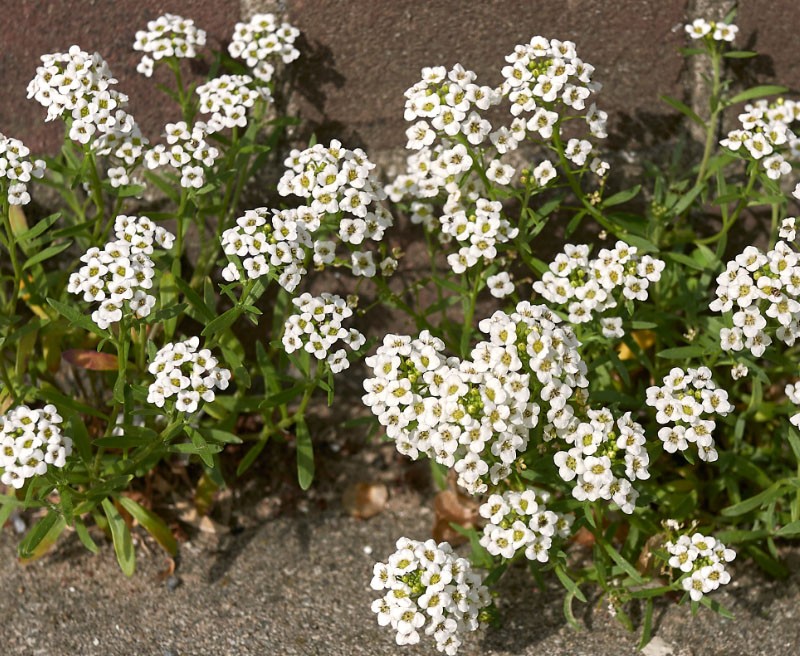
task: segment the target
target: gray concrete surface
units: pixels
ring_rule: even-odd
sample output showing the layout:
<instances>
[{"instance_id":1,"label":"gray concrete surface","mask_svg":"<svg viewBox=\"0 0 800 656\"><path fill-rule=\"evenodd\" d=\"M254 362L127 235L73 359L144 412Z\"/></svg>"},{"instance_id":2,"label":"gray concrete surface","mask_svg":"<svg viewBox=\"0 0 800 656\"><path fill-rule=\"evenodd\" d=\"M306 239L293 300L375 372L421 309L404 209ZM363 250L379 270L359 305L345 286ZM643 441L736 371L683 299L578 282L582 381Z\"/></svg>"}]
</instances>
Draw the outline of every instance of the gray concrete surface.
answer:
<instances>
[{"instance_id":1,"label":"gray concrete surface","mask_svg":"<svg viewBox=\"0 0 800 656\"><path fill-rule=\"evenodd\" d=\"M24 567L15 562L14 537L7 530L0 534L0 652L5 656L351 656L426 655L436 653L429 642L413 648L398 648L389 632L377 626L369 607L374 595L368 587L374 557L386 557L398 535L426 538L432 521L431 511L412 494L392 498L385 512L367 522L348 518L336 509L280 517L214 543L195 541L182 545L181 562L174 579L161 580L166 558L156 550L139 554L137 573L127 580L117 570L111 548L106 544L97 556L86 553L72 535L46 558ZM800 552L786 555L794 574L785 582L767 581L748 563L736 563L733 583L715 597L734 612L736 620L726 620L706 611L692 618L688 608L664 601L657 606L655 640L644 652L646 656L794 656L800 644L800 573ZM565 623L561 610L563 597L556 584L543 592L535 590L525 571L514 571L501 583L499 602L505 626L473 635L459 653L465 656L634 656L638 639L611 618L602 604L575 607L584 629L578 632Z\"/></svg>"}]
</instances>

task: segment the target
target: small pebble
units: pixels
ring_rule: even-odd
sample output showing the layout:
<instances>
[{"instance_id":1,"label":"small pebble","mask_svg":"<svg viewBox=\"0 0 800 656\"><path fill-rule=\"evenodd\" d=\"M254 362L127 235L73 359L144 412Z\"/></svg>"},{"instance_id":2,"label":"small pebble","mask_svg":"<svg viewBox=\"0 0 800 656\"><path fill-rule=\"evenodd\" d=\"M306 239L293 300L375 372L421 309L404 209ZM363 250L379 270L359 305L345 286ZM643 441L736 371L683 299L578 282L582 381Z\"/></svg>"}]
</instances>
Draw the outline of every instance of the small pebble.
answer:
<instances>
[{"instance_id":1,"label":"small pebble","mask_svg":"<svg viewBox=\"0 0 800 656\"><path fill-rule=\"evenodd\" d=\"M182 580L178 577L173 575L167 578L165 582L167 589L171 592L175 591L181 584Z\"/></svg>"},{"instance_id":2,"label":"small pebble","mask_svg":"<svg viewBox=\"0 0 800 656\"><path fill-rule=\"evenodd\" d=\"M363 551L367 556L371 555L373 551L372 547L369 545L367 545L363 547Z\"/></svg>"}]
</instances>

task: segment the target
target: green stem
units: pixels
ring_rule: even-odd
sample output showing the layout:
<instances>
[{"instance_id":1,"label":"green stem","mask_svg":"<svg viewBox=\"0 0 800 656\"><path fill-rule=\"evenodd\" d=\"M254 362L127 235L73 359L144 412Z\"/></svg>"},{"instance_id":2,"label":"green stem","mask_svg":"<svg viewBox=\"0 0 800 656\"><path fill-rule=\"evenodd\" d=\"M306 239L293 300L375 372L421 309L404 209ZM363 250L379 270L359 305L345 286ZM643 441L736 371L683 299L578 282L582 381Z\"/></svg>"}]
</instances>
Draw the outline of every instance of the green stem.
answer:
<instances>
[{"instance_id":1,"label":"green stem","mask_svg":"<svg viewBox=\"0 0 800 656\"><path fill-rule=\"evenodd\" d=\"M748 203L750 194L758 177L757 162L750 165L750 172L748 182L743 193L734 210L728 219L723 221L723 225L720 231L714 235L704 238L695 240L695 244L708 244L716 242L726 235L738 218Z\"/></svg>"},{"instance_id":2,"label":"green stem","mask_svg":"<svg viewBox=\"0 0 800 656\"><path fill-rule=\"evenodd\" d=\"M476 266L474 281L468 297L463 300L464 316L461 336L459 344L460 356L465 359L468 355L469 344L473 329L472 324L476 307L477 297L480 290L480 284L482 280L482 267Z\"/></svg>"},{"instance_id":3,"label":"green stem","mask_svg":"<svg viewBox=\"0 0 800 656\"><path fill-rule=\"evenodd\" d=\"M552 140L555 149L558 156L561 167L567 179L569 185L576 197L581 203L584 209L602 225L608 231L615 234L616 232L613 227L596 207L589 202L573 172L569 161L566 156L563 142L560 135L560 123L554 126Z\"/></svg>"},{"instance_id":4,"label":"green stem","mask_svg":"<svg viewBox=\"0 0 800 656\"><path fill-rule=\"evenodd\" d=\"M706 136L703 155L695 182L695 186L699 185L704 181L708 164L716 139L717 132L719 125L719 116L722 110L722 103L720 102L721 82L721 61L722 59L720 51L715 48L710 51L713 75L712 88L710 103L711 113L706 128Z\"/></svg>"}]
</instances>

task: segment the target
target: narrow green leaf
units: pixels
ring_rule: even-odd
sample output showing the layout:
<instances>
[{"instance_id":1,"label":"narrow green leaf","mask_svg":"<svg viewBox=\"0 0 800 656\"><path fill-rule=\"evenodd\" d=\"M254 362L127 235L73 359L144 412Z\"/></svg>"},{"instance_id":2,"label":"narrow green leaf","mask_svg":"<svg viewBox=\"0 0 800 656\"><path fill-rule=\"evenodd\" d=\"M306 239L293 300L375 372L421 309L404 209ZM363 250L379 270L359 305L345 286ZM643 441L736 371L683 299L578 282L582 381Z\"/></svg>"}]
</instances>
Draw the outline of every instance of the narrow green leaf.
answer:
<instances>
[{"instance_id":1,"label":"narrow green leaf","mask_svg":"<svg viewBox=\"0 0 800 656\"><path fill-rule=\"evenodd\" d=\"M50 545L58 536L66 525L62 516L54 510L50 510L47 515L37 522L20 543L18 547L19 556L23 559L27 559L34 558L37 554L37 548L41 545ZM50 534L55 532L55 536Z\"/></svg>"},{"instance_id":2,"label":"narrow green leaf","mask_svg":"<svg viewBox=\"0 0 800 656\"><path fill-rule=\"evenodd\" d=\"M174 556L177 552L177 543L174 536L165 522L157 515L151 511L145 508L129 497L121 496L119 500L121 505L139 522L142 527L150 533L153 537L170 555Z\"/></svg>"},{"instance_id":3,"label":"narrow green leaf","mask_svg":"<svg viewBox=\"0 0 800 656\"><path fill-rule=\"evenodd\" d=\"M765 490L741 502L725 508L720 511L723 516L730 517L740 516L758 508L763 507L767 505L782 495L784 491L785 481L779 480Z\"/></svg>"},{"instance_id":4,"label":"narrow green leaf","mask_svg":"<svg viewBox=\"0 0 800 656\"><path fill-rule=\"evenodd\" d=\"M684 347L677 347L663 350L656 354L659 358L672 360L689 359L705 355L710 351L707 348L699 346L686 346Z\"/></svg>"},{"instance_id":5,"label":"narrow green leaf","mask_svg":"<svg viewBox=\"0 0 800 656\"><path fill-rule=\"evenodd\" d=\"M758 53L754 51L730 51L723 54L723 57L733 59L740 59L756 57Z\"/></svg>"},{"instance_id":6,"label":"narrow green leaf","mask_svg":"<svg viewBox=\"0 0 800 656\"><path fill-rule=\"evenodd\" d=\"M29 229L20 234L16 238L18 243L24 244L25 242L29 242L37 238L52 226L60 217L62 213L58 212L41 220Z\"/></svg>"},{"instance_id":7,"label":"narrow green leaf","mask_svg":"<svg viewBox=\"0 0 800 656\"><path fill-rule=\"evenodd\" d=\"M99 552L99 548L90 535L88 529L84 523L80 518L75 518L74 527L81 542L91 553L96 554Z\"/></svg>"},{"instance_id":8,"label":"narrow green leaf","mask_svg":"<svg viewBox=\"0 0 800 656\"><path fill-rule=\"evenodd\" d=\"M71 245L70 240L61 244L51 246L39 252L27 259L23 265L23 270L26 270L34 266L51 258L65 250Z\"/></svg>"},{"instance_id":9,"label":"narrow green leaf","mask_svg":"<svg viewBox=\"0 0 800 656\"><path fill-rule=\"evenodd\" d=\"M667 95L661 95L660 99L675 109L700 126L705 127L705 122L689 107L684 103Z\"/></svg>"},{"instance_id":10,"label":"narrow green leaf","mask_svg":"<svg viewBox=\"0 0 800 656\"><path fill-rule=\"evenodd\" d=\"M800 520L796 520L789 523L783 526L774 533L777 537L793 538L800 536Z\"/></svg>"},{"instance_id":11,"label":"narrow green leaf","mask_svg":"<svg viewBox=\"0 0 800 656\"><path fill-rule=\"evenodd\" d=\"M622 204L634 198L641 191L641 185L636 185L629 189L618 192L607 198L602 201L601 206L602 208L606 208Z\"/></svg>"},{"instance_id":12,"label":"narrow green leaf","mask_svg":"<svg viewBox=\"0 0 800 656\"><path fill-rule=\"evenodd\" d=\"M251 447L239 463L237 467L236 475L240 476L250 468L263 450L267 443L268 439L262 439L257 442Z\"/></svg>"},{"instance_id":13,"label":"narrow green leaf","mask_svg":"<svg viewBox=\"0 0 800 656\"><path fill-rule=\"evenodd\" d=\"M205 327L201 333L205 337L225 330L228 328L238 319L242 312L242 307L234 306L219 316L210 321Z\"/></svg>"},{"instance_id":14,"label":"narrow green leaf","mask_svg":"<svg viewBox=\"0 0 800 656\"><path fill-rule=\"evenodd\" d=\"M305 419L301 417L298 421L295 427L297 457L298 479L300 487L304 490L308 489L313 481L315 470L313 447L311 437Z\"/></svg>"},{"instance_id":15,"label":"narrow green leaf","mask_svg":"<svg viewBox=\"0 0 800 656\"><path fill-rule=\"evenodd\" d=\"M208 306L201 296L186 282L179 277L173 276L172 281L180 290L193 309L195 309L206 321L210 321L214 319L216 315L214 309Z\"/></svg>"},{"instance_id":16,"label":"narrow green leaf","mask_svg":"<svg viewBox=\"0 0 800 656\"><path fill-rule=\"evenodd\" d=\"M107 330L101 329L90 319L90 317L83 313L74 306L48 297L47 301L49 305L58 311L61 316L67 319L72 326L106 337L110 336Z\"/></svg>"},{"instance_id":17,"label":"narrow green leaf","mask_svg":"<svg viewBox=\"0 0 800 656\"><path fill-rule=\"evenodd\" d=\"M758 85L760 86L753 87L730 98L727 104L734 104L745 101L766 96L782 94L788 91L787 87L776 85Z\"/></svg>"},{"instance_id":18,"label":"narrow green leaf","mask_svg":"<svg viewBox=\"0 0 800 656\"><path fill-rule=\"evenodd\" d=\"M108 520L117 559L121 569L126 576L131 577L135 570L135 554L130 533L126 523L112 502L107 498L102 500L102 505L105 515Z\"/></svg>"}]
</instances>

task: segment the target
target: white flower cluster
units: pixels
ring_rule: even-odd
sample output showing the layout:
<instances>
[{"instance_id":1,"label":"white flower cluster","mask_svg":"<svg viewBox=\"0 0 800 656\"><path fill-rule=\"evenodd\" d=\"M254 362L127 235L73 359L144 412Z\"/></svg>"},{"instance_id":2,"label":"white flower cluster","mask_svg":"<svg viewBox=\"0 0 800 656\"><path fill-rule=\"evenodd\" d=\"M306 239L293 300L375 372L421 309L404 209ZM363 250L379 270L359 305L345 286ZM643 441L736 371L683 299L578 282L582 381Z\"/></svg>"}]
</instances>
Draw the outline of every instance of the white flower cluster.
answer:
<instances>
[{"instance_id":1,"label":"white flower cluster","mask_svg":"<svg viewBox=\"0 0 800 656\"><path fill-rule=\"evenodd\" d=\"M646 392L646 404L656 409L656 422L665 426L659 430L658 436L662 440L664 450L671 453L687 450L690 443L696 443L700 459L709 462L717 461L718 457L712 433L716 426L715 420L707 417L715 415L725 416L733 410L725 390L717 387L711 378L712 374L708 367L690 368L685 370L675 367L663 379L663 385L649 387Z\"/></svg>"},{"instance_id":2,"label":"white flower cluster","mask_svg":"<svg viewBox=\"0 0 800 656\"><path fill-rule=\"evenodd\" d=\"M27 189L27 183L33 178L42 178L46 165L44 161L40 159L32 161L29 157L30 151L20 140L6 136L0 133L0 183L4 180L8 181L7 198L10 205L27 205L30 201L30 195Z\"/></svg>"},{"instance_id":3,"label":"white flower cluster","mask_svg":"<svg viewBox=\"0 0 800 656\"><path fill-rule=\"evenodd\" d=\"M532 112L533 116L527 123L528 130L538 131L543 138L548 139L560 114L570 110L583 111L590 96L601 89L602 85L591 78L595 68L578 57L575 42L550 39L540 36L534 36L529 43L515 46L514 52L506 56L507 65L501 70L504 80L500 90L512 103L511 113L515 116ZM605 113L598 113L592 105L586 119L593 136L605 139Z\"/></svg>"},{"instance_id":4,"label":"white flower cluster","mask_svg":"<svg viewBox=\"0 0 800 656\"><path fill-rule=\"evenodd\" d=\"M601 499L614 502L624 513L633 514L639 493L633 486L636 481L650 478L649 467L650 459L645 445L646 441L644 427L632 420L630 411L615 422L610 409L603 408L598 410L587 409L588 421L580 421L575 417L570 426L564 429L558 429L555 434L572 446L568 450L557 452L553 458L563 481L574 481L572 495L580 501L594 501Z\"/></svg>"},{"instance_id":5,"label":"white flower cluster","mask_svg":"<svg viewBox=\"0 0 800 656\"><path fill-rule=\"evenodd\" d=\"M178 412L191 413L196 412L201 402L213 402L215 398L215 389L223 390L227 389L231 375L230 370L218 366L218 362L209 349L198 350L199 338L195 336L181 342L167 344L158 351L147 370L156 377L149 387L147 401L161 408L169 398L175 397L174 406Z\"/></svg>"},{"instance_id":6,"label":"white flower cluster","mask_svg":"<svg viewBox=\"0 0 800 656\"><path fill-rule=\"evenodd\" d=\"M574 409L568 402L577 388L585 388L588 384L585 374L587 369L577 350L579 344L570 328L556 325L561 320L544 307L521 301L512 315L499 312L479 323L479 329L490 337L473 348L469 361L444 356L444 343L424 330L416 339L400 335L387 335L375 355L365 359L375 376L365 380L363 401L378 418L388 437L395 441L398 451L414 459L423 453L456 471L458 484L474 495L488 491L487 478L494 486L509 475L513 462L526 450L530 433L543 413L551 426L564 427L570 424Z\"/></svg>"},{"instance_id":7,"label":"white flower cluster","mask_svg":"<svg viewBox=\"0 0 800 656\"><path fill-rule=\"evenodd\" d=\"M558 254L540 280L533 283L533 290L552 303L567 305L570 323L583 323L591 321L594 315L618 306L618 290L625 300L645 301L648 297L648 287L660 279L665 263L648 255L638 255L637 248L618 240L612 249L602 248L594 259L589 260L589 246L566 244L563 252ZM603 332L606 337L622 337L621 320L605 323Z\"/></svg>"},{"instance_id":8,"label":"white flower cluster","mask_svg":"<svg viewBox=\"0 0 800 656\"><path fill-rule=\"evenodd\" d=\"M41 56L43 65L37 68L36 75L27 86L28 98L33 98L47 109L47 121L61 117L67 120L71 118L69 134L70 139L85 145L92 141L92 148L100 155L113 155L128 165L132 165L140 156L147 142L133 118L125 109L129 97L113 89L117 81L113 76L106 62L98 53L90 54L73 45L67 53L54 53Z\"/></svg>"},{"instance_id":9,"label":"white flower cluster","mask_svg":"<svg viewBox=\"0 0 800 656\"><path fill-rule=\"evenodd\" d=\"M208 125L202 122L196 122L190 129L186 122L182 121L175 123L170 123L165 126L166 144L158 144L145 152L144 160L147 168L151 170L165 166L169 166L179 171L181 176L180 183L183 188L192 189L200 189L205 183L205 167L212 167L219 155L219 150L207 142L206 138L210 133Z\"/></svg>"},{"instance_id":10,"label":"white flower cluster","mask_svg":"<svg viewBox=\"0 0 800 656\"><path fill-rule=\"evenodd\" d=\"M425 629L425 634L434 638L437 650L451 656L456 653L465 633L480 628L480 612L491 604L491 597L479 574L473 571L468 560L457 556L447 542L437 543L432 540L422 542L400 537L396 544L397 550L384 562L375 563L371 585L372 590L387 592L383 597L374 601L371 607L380 626L389 626L396 631L397 645L416 644L420 641L419 630Z\"/></svg>"},{"instance_id":11,"label":"white flower cluster","mask_svg":"<svg viewBox=\"0 0 800 656\"><path fill-rule=\"evenodd\" d=\"M709 306L711 311L725 314L732 313L733 327L720 329L721 348L726 351L740 351L747 348L754 357L761 357L772 341L769 331L788 346L794 345L800 334L800 259L797 252L786 241L779 241L765 254L753 246L749 246L733 260L727 263L726 270L717 277L716 297ZM783 235L794 237L794 218L784 220L781 230Z\"/></svg>"},{"instance_id":12,"label":"white flower cluster","mask_svg":"<svg viewBox=\"0 0 800 656\"><path fill-rule=\"evenodd\" d=\"M365 241L381 242L387 229L393 225L392 215L380 202L387 197L373 173L375 166L361 149L350 150L342 147L339 141L333 140L328 147L318 144L302 151L293 150L285 162L287 169L278 184L278 192L284 196L293 195L305 200L315 220L315 230L335 231L338 240L350 250L350 267L354 275L368 277L376 275L378 268L387 275L395 269L396 261L388 257L376 263L375 253L362 249ZM333 263L336 258L336 242L324 238L313 241L315 266L321 267Z\"/></svg>"},{"instance_id":13,"label":"white flower cluster","mask_svg":"<svg viewBox=\"0 0 800 656\"><path fill-rule=\"evenodd\" d=\"M685 30L692 39L696 40L704 38L708 36L712 40L716 41L733 42L739 30L738 26L728 23L709 21L701 18L697 18L690 24L685 25Z\"/></svg>"},{"instance_id":14,"label":"white flower cluster","mask_svg":"<svg viewBox=\"0 0 800 656\"><path fill-rule=\"evenodd\" d=\"M71 455L73 443L70 438L62 434L61 427L62 418L54 405L47 405L41 409L31 409L27 406L21 405L12 409L0 418L0 483L20 489L28 478L46 473L48 465L58 468L64 467L67 457Z\"/></svg>"},{"instance_id":15,"label":"white flower cluster","mask_svg":"<svg viewBox=\"0 0 800 656\"><path fill-rule=\"evenodd\" d=\"M791 129L791 124L800 118L800 103L782 98L774 102L764 99L745 105L744 112L738 116L741 127L730 131L719 144L732 151L739 152L743 145L750 159L761 161L768 177L775 180L787 175L793 170L789 159L797 159L800 154L800 140Z\"/></svg>"},{"instance_id":16,"label":"white flower cluster","mask_svg":"<svg viewBox=\"0 0 800 656\"><path fill-rule=\"evenodd\" d=\"M286 352L291 353L302 348L319 360L325 360L333 373L338 373L348 368L350 363L345 348L333 349L340 343L355 351L362 347L366 340L363 334L354 328L347 329L343 327L342 322L352 316L353 312L344 299L336 295L324 292L318 297L314 297L309 293L305 293L291 301L297 308L298 313L290 316L285 324L282 342Z\"/></svg>"},{"instance_id":17,"label":"white flower cluster","mask_svg":"<svg viewBox=\"0 0 800 656\"><path fill-rule=\"evenodd\" d=\"M154 63L162 59L171 57L182 58L194 58L197 54L197 48L206 45L206 32L195 26L194 21L174 14L167 13L147 23L147 30L136 31L133 49L145 53L137 67L137 71L147 77L152 76Z\"/></svg>"},{"instance_id":18,"label":"white flower cluster","mask_svg":"<svg viewBox=\"0 0 800 656\"><path fill-rule=\"evenodd\" d=\"M543 563L549 561L549 553L554 537L567 538L574 518L571 514L567 515L548 510L545 505L551 497L547 491L527 489L523 492L509 491L502 494L493 494L479 507L479 514L489 522L484 527L480 543L491 555L511 559L517 551L524 549L526 559Z\"/></svg>"},{"instance_id":19,"label":"white flower cluster","mask_svg":"<svg viewBox=\"0 0 800 656\"><path fill-rule=\"evenodd\" d=\"M223 75L209 81L195 90L199 97L199 111L204 114L212 114L207 123L207 133L211 134L227 128L242 127L247 126L247 112L259 98L268 101L272 100L269 88L265 86L253 87L253 78L247 75Z\"/></svg>"},{"instance_id":20,"label":"white flower cluster","mask_svg":"<svg viewBox=\"0 0 800 656\"><path fill-rule=\"evenodd\" d=\"M730 574L726 571L725 564L734 560L736 555L734 550L728 548L721 542L710 536L704 536L699 532L692 535L682 535L674 542L668 541L665 547L670 556L668 563L670 567L679 570L683 574L688 574L682 581L682 588L688 592L693 601L699 601L704 595L717 589L721 585L726 585L731 579Z\"/></svg>"},{"instance_id":21,"label":"white flower cluster","mask_svg":"<svg viewBox=\"0 0 800 656\"><path fill-rule=\"evenodd\" d=\"M246 23L237 23L228 50L232 57L244 60L258 79L267 82L271 80L275 70L270 61L280 59L285 65L299 58L300 52L293 46L301 31L285 22L279 24L275 15L268 13L256 14Z\"/></svg>"},{"instance_id":22,"label":"white flower cluster","mask_svg":"<svg viewBox=\"0 0 800 656\"><path fill-rule=\"evenodd\" d=\"M92 313L91 318L102 329L122 320L123 316L131 316L140 319L149 315L156 302L155 297L146 292L152 288L155 275L155 265L150 256L153 252L154 244L167 250L172 247L174 236L163 228L154 224L148 217L134 217L121 215L116 218L114 228L116 239L108 243L101 249L93 246L80 258L84 265L70 276L67 290L71 293L83 296L85 302L100 302L100 307Z\"/></svg>"},{"instance_id":23,"label":"white flower cluster","mask_svg":"<svg viewBox=\"0 0 800 656\"><path fill-rule=\"evenodd\" d=\"M438 134L449 137L448 141L455 142L458 135L463 135L471 145L481 144L488 138L492 128L491 123L479 114L502 102L502 97L498 89L475 84L476 74L457 63L449 72L442 66L423 68L421 72L422 79L405 92L406 99L404 117L408 121L416 121L406 132L408 139L407 149L420 150L433 144Z\"/></svg>"},{"instance_id":24,"label":"white flower cluster","mask_svg":"<svg viewBox=\"0 0 800 656\"><path fill-rule=\"evenodd\" d=\"M272 210L263 207L245 211L244 216L237 218L235 226L222 232L221 240L224 252L230 261L222 270L222 277L229 282L237 281L243 278L256 279L271 273L288 292L293 292L307 272L304 265L306 253L305 248L310 248L313 244L311 233L318 229L320 224L319 218L306 206L298 209Z\"/></svg>"},{"instance_id":25,"label":"white flower cluster","mask_svg":"<svg viewBox=\"0 0 800 656\"><path fill-rule=\"evenodd\" d=\"M445 206L445 212L440 218L441 229L444 234L456 239L461 245L458 251L448 255L447 260L454 273L462 273L482 260L487 264L497 257L497 245L508 242L515 238L519 232L502 214L502 205L500 201L491 201L479 197L474 204L474 210L468 214L466 209L457 209L451 212Z\"/></svg>"}]
</instances>

